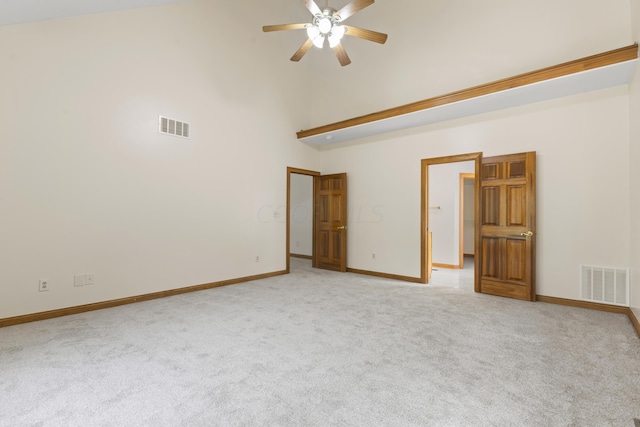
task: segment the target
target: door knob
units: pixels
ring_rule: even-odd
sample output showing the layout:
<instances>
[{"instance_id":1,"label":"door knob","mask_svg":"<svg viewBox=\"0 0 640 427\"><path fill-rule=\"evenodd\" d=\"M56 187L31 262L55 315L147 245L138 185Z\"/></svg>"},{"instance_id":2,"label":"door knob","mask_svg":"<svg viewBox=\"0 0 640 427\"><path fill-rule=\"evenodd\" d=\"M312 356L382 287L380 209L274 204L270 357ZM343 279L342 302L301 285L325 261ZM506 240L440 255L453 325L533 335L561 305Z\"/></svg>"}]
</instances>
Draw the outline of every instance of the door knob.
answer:
<instances>
[{"instance_id":1,"label":"door knob","mask_svg":"<svg viewBox=\"0 0 640 427\"><path fill-rule=\"evenodd\" d=\"M337 230L343 230L347 227L343 226L339 226L338 228L337 226Z\"/></svg>"},{"instance_id":2,"label":"door knob","mask_svg":"<svg viewBox=\"0 0 640 427\"><path fill-rule=\"evenodd\" d=\"M535 234L531 231L526 231L528 232L524 232L520 234L521 236L526 237L531 237Z\"/></svg>"}]
</instances>

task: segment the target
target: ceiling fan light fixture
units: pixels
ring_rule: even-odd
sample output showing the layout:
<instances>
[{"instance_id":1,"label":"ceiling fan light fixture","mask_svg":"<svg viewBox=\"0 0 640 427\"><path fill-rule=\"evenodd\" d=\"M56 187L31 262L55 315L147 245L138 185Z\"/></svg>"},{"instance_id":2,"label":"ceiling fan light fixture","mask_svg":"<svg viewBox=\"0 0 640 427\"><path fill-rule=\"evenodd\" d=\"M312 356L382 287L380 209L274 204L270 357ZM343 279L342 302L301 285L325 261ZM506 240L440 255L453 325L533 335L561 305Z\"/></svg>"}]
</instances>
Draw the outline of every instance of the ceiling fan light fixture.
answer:
<instances>
[{"instance_id":1,"label":"ceiling fan light fixture","mask_svg":"<svg viewBox=\"0 0 640 427\"><path fill-rule=\"evenodd\" d=\"M365 8L375 3L375 0L350 0L348 4L338 9L329 6L329 0L326 0L324 9L317 5L317 0L304 0L302 2L311 13L313 17L310 23L304 23L263 26L263 32L269 32L285 30L296 30L305 29L308 37L301 46L289 60L297 62L314 46L321 49L327 44L332 48L341 66L349 65L351 61L341 42L345 35L383 44L387 41L387 34L361 28L346 26L341 24L356 13Z\"/></svg>"},{"instance_id":2,"label":"ceiling fan light fixture","mask_svg":"<svg viewBox=\"0 0 640 427\"><path fill-rule=\"evenodd\" d=\"M313 39L313 43L316 47L321 48L323 48L325 39L325 37L324 35L320 35Z\"/></svg>"},{"instance_id":3,"label":"ceiling fan light fixture","mask_svg":"<svg viewBox=\"0 0 640 427\"><path fill-rule=\"evenodd\" d=\"M328 37L330 47L333 48L337 46L341 41L345 34L346 30L345 26L334 25L329 36Z\"/></svg>"},{"instance_id":4,"label":"ceiling fan light fixture","mask_svg":"<svg viewBox=\"0 0 640 427\"><path fill-rule=\"evenodd\" d=\"M340 40L343 38L346 32L346 27L344 26L338 25L334 25L331 31L331 35L338 38Z\"/></svg>"},{"instance_id":5,"label":"ceiling fan light fixture","mask_svg":"<svg viewBox=\"0 0 640 427\"><path fill-rule=\"evenodd\" d=\"M330 18L325 16L317 20L317 25L320 31L323 35L328 35L331 31L333 26L333 22Z\"/></svg>"},{"instance_id":6,"label":"ceiling fan light fixture","mask_svg":"<svg viewBox=\"0 0 640 427\"><path fill-rule=\"evenodd\" d=\"M320 34L320 30L319 29L316 25L309 25L306 30L307 30L307 34L309 39L311 40L315 40Z\"/></svg>"}]
</instances>

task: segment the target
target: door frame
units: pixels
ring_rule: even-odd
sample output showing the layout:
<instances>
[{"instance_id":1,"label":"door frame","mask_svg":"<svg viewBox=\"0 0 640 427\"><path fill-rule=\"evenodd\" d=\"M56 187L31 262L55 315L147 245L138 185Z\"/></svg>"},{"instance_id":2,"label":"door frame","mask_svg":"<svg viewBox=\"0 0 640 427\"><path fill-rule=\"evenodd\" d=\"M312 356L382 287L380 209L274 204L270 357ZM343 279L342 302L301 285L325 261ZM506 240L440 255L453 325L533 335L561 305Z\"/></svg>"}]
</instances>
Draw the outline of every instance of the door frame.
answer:
<instances>
[{"instance_id":1,"label":"door frame","mask_svg":"<svg viewBox=\"0 0 640 427\"><path fill-rule=\"evenodd\" d=\"M428 240L429 208L429 178L428 167L432 165L470 161L475 161L475 176L479 177L481 173L482 152L471 153L424 159L421 159L421 250L420 283L428 284L429 279L427 271L427 261L429 256L427 244ZM482 261L480 251L480 227L476 226L474 234L474 244L476 255L474 266L474 290L479 293L480 287L480 267ZM476 179L474 185L474 197L475 201L474 212L476 224L480 224L480 198L481 192L480 180Z\"/></svg>"},{"instance_id":2,"label":"door frame","mask_svg":"<svg viewBox=\"0 0 640 427\"><path fill-rule=\"evenodd\" d=\"M464 268L464 244L465 228L464 224L465 192L465 179L474 179L474 186L475 184L475 174L471 173L460 173L460 189L459 196L460 200L459 205L459 268L462 269ZM475 231L476 225L474 225L474 233Z\"/></svg>"},{"instance_id":3,"label":"door frame","mask_svg":"<svg viewBox=\"0 0 640 427\"><path fill-rule=\"evenodd\" d=\"M290 249L291 227L291 174L296 174L309 176L316 177L321 175L320 172L309 170L290 167L287 167L287 178L286 201L286 273L290 273ZM312 262L315 267L316 260L315 237L315 181L312 185L312 195L314 202L312 224Z\"/></svg>"}]
</instances>

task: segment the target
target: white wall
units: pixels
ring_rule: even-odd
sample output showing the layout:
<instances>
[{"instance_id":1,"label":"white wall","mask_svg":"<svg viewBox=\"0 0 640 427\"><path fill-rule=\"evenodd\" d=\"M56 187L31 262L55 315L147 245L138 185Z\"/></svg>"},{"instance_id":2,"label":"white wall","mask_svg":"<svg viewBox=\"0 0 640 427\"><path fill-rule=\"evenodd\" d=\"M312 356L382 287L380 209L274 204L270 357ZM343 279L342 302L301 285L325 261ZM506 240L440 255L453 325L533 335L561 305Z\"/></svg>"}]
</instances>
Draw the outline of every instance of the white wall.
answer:
<instances>
[{"instance_id":1,"label":"white wall","mask_svg":"<svg viewBox=\"0 0 640 427\"><path fill-rule=\"evenodd\" d=\"M324 153L323 173L346 171L350 177L350 204L380 207L380 223L351 223L349 230L349 267L416 277L420 276L420 159L481 151L487 156L537 150L538 167L538 294L578 299L579 263L621 267L629 264L629 100L627 87L619 87L356 141L328 148ZM377 2L376 13L364 11L355 17L362 26L383 31L391 29L387 46L353 42L352 67L338 79L330 79L334 90L314 93L315 108L314 123L320 125L446 93L628 45L633 42L629 21L629 0L617 0L516 2L505 0L477 2L471 0L422 2L411 0L399 6L392 2ZM321 102L324 95L341 94L340 103ZM379 254L375 262L368 254L374 251ZM357 52L367 52L361 59Z\"/></svg>"},{"instance_id":2,"label":"white wall","mask_svg":"<svg viewBox=\"0 0 640 427\"><path fill-rule=\"evenodd\" d=\"M263 24L306 21L309 15L303 5L292 6L289 0L247 1L202 0L189 3L0 28L0 260L0 318L60 308L284 269L286 229L282 212L286 197L286 166L349 174L349 267L413 276L420 275L420 159L482 150L487 155L537 150L539 179L539 294L577 299L577 263L628 265L631 230L637 243L638 229L629 225L629 186L638 187L638 176L629 177L629 128L635 137L631 158L637 160L638 124L629 126L629 108L638 111L637 84L630 104L626 88L612 89L373 138L320 153L295 140L294 131L395 106L630 44L629 0L543 0L533 3L492 0L378 2L350 19L349 24L390 33L385 46L352 38L344 42L354 64L341 69L330 51L312 50L298 65L287 60L305 39L291 32L261 33ZM156 128L159 113L192 122L192 137L189 141L158 135ZM74 289L73 274L94 273L98 284ZM50 292L37 293L38 278L51 280ZM632 0L636 35L638 24L637 0ZM636 280L634 302L640 306ZM630 198L638 213L640 201ZM639 267L636 246L634 272Z\"/></svg>"},{"instance_id":3,"label":"white wall","mask_svg":"<svg viewBox=\"0 0 640 427\"><path fill-rule=\"evenodd\" d=\"M290 251L292 254L312 256L313 227L313 176L295 174L291 174L290 187Z\"/></svg>"},{"instance_id":4,"label":"white wall","mask_svg":"<svg viewBox=\"0 0 640 427\"><path fill-rule=\"evenodd\" d=\"M274 212L286 203L286 166L319 170L317 152L295 140L295 132L307 119L298 93L306 87L306 73L280 56L282 45L261 32L261 25L290 18L274 12L270 5L254 2L203 1L0 28L0 206L0 318L2 318L276 271L285 270L285 217L274 218ZM192 139L185 140L158 134L157 123L160 114L192 122ZM97 285L73 288L73 276L86 273L95 274ZM38 279L50 279L51 291L38 293Z\"/></svg>"},{"instance_id":5,"label":"white wall","mask_svg":"<svg viewBox=\"0 0 640 427\"><path fill-rule=\"evenodd\" d=\"M631 305L634 309L637 317L640 319L640 223L637 218L640 218L640 68L637 68L635 77L631 85L630 92L630 125L631 133L630 156L631 184L630 183L631 209L631 272L630 276L631 280ZM632 20L633 36L635 41L640 41L640 0L631 0Z\"/></svg>"},{"instance_id":6,"label":"white wall","mask_svg":"<svg viewBox=\"0 0 640 427\"><path fill-rule=\"evenodd\" d=\"M349 230L348 267L416 277L420 276L420 159L482 151L487 156L537 150L537 193L538 293L542 295L578 299L579 264L584 263L609 266L629 265L629 165L628 161L629 133L629 105L626 87L618 87L430 126L369 139L367 143L338 147L325 152L323 171L330 173L346 171L350 176L349 204L376 206L381 214L379 223L350 222ZM373 262L367 254L376 251L377 259Z\"/></svg>"},{"instance_id":7,"label":"white wall","mask_svg":"<svg viewBox=\"0 0 640 427\"><path fill-rule=\"evenodd\" d=\"M429 180L429 230L432 234L432 262L452 266L459 266L460 236L460 173L475 173L475 161L460 162L430 165L428 170Z\"/></svg>"}]
</instances>

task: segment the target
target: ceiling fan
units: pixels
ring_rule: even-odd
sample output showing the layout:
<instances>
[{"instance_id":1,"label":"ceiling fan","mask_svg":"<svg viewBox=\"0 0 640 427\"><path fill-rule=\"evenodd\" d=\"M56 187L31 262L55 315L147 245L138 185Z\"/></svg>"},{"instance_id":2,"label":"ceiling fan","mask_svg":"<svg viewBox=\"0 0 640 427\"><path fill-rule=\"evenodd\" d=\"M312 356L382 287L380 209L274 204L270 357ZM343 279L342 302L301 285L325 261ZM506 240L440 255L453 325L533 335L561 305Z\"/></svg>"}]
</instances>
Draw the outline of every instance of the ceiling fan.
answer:
<instances>
[{"instance_id":1,"label":"ceiling fan","mask_svg":"<svg viewBox=\"0 0 640 427\"><path fill-rule=\"evenodd\" d=\"M351 63L350 59L341 43L342 37L346 35L383 44L387 41L387 34L342 24L347 19L363 9L373 4L376 0L355 0L338 10L329 6L327 1L323 10L313 0L301 0L313 16L312 23L306 23L263 26L263 31L268 32L285 30L306 29L308 38L296 53L290 59L295 62L299 61L313 45L319 48L324 47L326 41L334 51L341 65L345 66Z\"/></svg>"}]
</instances>

